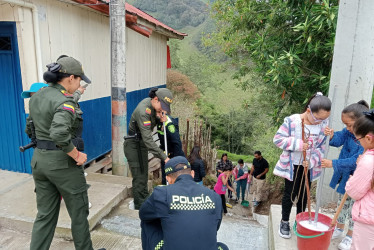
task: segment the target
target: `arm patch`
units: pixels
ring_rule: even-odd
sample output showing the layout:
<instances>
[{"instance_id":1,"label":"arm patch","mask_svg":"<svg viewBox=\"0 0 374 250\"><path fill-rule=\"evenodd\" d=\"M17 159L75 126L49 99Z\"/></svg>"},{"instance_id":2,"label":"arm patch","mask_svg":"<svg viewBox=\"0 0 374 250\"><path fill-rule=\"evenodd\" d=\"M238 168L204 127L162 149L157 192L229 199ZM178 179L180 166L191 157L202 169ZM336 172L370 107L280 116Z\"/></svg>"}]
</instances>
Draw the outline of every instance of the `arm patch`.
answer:
<instances>
[{"instance_id":1,"label":"arm patch","mask_svg":"<svg viewBox=\"0 0 374 250\"><path fill-rule=\"evenodd\" d=\"M65 103L64 105L63 103L63 109L71 112L74 114L75 112L75 108L71 105Z\"/></svg>"}]
</instances>

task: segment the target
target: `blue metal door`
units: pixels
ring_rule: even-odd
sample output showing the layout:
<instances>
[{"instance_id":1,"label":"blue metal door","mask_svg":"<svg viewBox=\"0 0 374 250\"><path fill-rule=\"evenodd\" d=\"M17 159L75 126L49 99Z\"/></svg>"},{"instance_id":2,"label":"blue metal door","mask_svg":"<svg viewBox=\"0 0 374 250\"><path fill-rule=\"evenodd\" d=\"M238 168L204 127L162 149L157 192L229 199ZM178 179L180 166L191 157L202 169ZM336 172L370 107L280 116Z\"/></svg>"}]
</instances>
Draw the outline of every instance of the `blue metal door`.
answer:
<instances>
[{"instance_id":1,"label":"blue metal door","mask_svg":"<svg viewBox=\"0 0 374 250\"><path fill-rule=\"evenodd\" d=\"M31 169L30 164L31 154L30 150L24 153L19 152L19 146L27 144L29 141L24 132L25 124L25 117L24 102L20 95L22 91L22 85L18 49L16 26L15 22L0 22L0 90L1 90L0 107L0 169L27 173L31 173Z\"/></svg>"}]
</instances>

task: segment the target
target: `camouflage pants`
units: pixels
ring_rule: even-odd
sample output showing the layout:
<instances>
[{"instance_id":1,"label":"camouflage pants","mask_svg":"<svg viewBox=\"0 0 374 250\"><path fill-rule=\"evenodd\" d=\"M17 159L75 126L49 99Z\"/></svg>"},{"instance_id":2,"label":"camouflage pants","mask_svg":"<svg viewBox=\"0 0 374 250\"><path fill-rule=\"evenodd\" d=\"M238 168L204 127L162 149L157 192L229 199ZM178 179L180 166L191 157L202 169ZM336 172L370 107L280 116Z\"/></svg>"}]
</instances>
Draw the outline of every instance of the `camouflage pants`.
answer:
<instances>
[{"instance_id":1,"label":"camouflage pants","mask_svg":"<svg viewBox=\"0 0 374 250\"><path fill-rule=\"evenodd\" d=\"M351 214L354 201L352 198L348 197L347 198L339 215L337 221L340 224L345 224L345 223L348 218L349 222L349 230L353 230L354 224L353 220L352 219L352 214ZM342 199L343 195L339 194L338 206L340 204Z\"/></svg>"}]
</instances>

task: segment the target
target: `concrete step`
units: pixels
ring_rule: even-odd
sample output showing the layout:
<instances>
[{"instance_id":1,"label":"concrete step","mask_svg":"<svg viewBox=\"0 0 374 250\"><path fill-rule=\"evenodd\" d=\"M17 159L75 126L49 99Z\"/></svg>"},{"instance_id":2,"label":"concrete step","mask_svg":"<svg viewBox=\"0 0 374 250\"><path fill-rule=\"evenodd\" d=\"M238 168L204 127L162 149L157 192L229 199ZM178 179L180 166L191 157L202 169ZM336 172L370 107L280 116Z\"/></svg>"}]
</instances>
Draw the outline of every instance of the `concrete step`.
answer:
<instances>
[{"instance_id":1,"label":"concrete step","mask_svg":"<svg viewBox=\"0 0 374 250\"><path fill-rule=\"evenodd\" d=\"M269 250L297 250L297 237L294 233L291 227L291 238L289 239L285 239L279 236L278 232L279 226L281 219L281 212L282 210L281 205L271 205L270 213L269 218ZM338 245L342 239L332 239L328 250L334 250L338 249ZM296 215L296 207L293 207L291 213L289 223L290 221L290 226L292 227L295 221ZM332 218L333 214L327 212L322 210L322 213ZM315 211L312 209L313 213Z\"/></svg>"},{"instance_id":2,"label":"concrete step","mask_svg":"<svg viewBox=\"0 0 374 250\"><path fill-rule=\"evenodd\" d=\"M2 183L0 191L0 225L8 229L24 232L31 232L33 223L37 213L36 204L36 196L34 192L34 183L31 175L0 170L0 183ZM131 195L131 178L119 176L97 174L95 173L89 173L87 177L87 181L91 186L88 192L89 201L93 204L88 218L91 230L95 227L102 218L108 214L118 203ZM71 221L66 209L64 201L62 201L58 223L56 230L56 236L67 238L71 238Z\"/></svg>"}]
</instances>

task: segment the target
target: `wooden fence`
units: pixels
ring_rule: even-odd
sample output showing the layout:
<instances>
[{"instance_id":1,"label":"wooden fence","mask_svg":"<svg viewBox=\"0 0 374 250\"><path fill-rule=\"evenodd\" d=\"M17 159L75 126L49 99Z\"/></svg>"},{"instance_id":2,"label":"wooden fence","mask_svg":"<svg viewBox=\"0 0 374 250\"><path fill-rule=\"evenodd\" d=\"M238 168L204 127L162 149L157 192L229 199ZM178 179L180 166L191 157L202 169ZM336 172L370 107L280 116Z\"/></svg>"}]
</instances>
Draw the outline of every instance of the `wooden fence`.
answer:
<instances>
[{"instance_id":1,"label":"wooden fence","mask_svg":"<svg viewBox=\"0 0 374 250\"><path fill-rule=\"evenodd\" d=\"M201 150L200 149L200 154L203 160L205 165L205 169L207 173L215 173L215 168L217 151L214 145L212 148L211 141L211 126L206 126L206 122L194 120L190 125L190 120L187 120L186 133L182 135L182 141L183 151L187 157L194 146L199 146Z\"/></svg>"}]
</instances>

